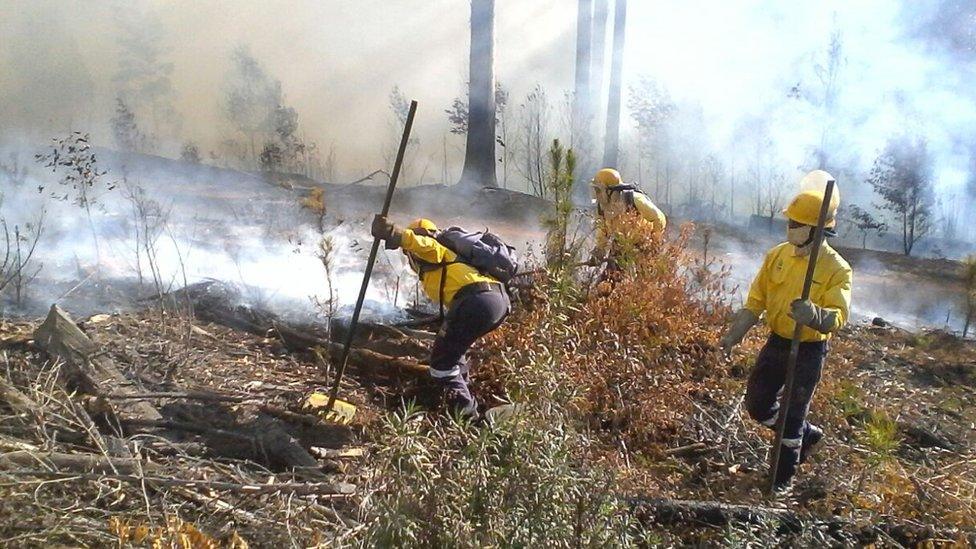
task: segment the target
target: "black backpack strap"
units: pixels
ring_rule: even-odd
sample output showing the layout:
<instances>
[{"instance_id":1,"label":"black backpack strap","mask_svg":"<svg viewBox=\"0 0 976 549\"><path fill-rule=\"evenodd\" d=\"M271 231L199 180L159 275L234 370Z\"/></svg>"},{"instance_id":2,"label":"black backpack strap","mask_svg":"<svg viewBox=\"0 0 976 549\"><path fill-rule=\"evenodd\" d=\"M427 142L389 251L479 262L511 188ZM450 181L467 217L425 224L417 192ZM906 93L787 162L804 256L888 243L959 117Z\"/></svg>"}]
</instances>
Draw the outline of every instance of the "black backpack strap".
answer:
<instances>
[{"instance_id":1,"label":"black backpack strap","mask_svg":"<svg viewBox=\"0 0 976 549\"><path fill-rule=\"evenodd\" d=\"M442 269L441 273L441 277L439 287L439 301L440 319L442 322L445 318L444 291L445 290L447 273L448 267L451 263L444 263Z\"/></svg>"},{"instance_id":2,"label":"black backpack strap","mask_svg":"<svg viewBox=\"0 0 976 549\"><path fill-rule=\"evenodd\" d=\"M628 189L621 192L624 199L625 203L630 209L636 209L635 200L635 194L636 190Z\"/></svg>"},{"instance_id":3,"label":"black backpack strap","mask_svg":"<svg viewBox=\"0 0 976 549\"><path fill-rule=\"evenodd\" d=\"M444 300L444 291L446 283L447 271L448 267L460 261L454 261L434 263L426 261L415 256L412 256L413 260L419 265L420 269L419 275L422 277L429 273L439 269L441 270L441 277L439 287L439 293L438 297L439 305L439 320L445 319Z\"/></svg>"}]
</instances>

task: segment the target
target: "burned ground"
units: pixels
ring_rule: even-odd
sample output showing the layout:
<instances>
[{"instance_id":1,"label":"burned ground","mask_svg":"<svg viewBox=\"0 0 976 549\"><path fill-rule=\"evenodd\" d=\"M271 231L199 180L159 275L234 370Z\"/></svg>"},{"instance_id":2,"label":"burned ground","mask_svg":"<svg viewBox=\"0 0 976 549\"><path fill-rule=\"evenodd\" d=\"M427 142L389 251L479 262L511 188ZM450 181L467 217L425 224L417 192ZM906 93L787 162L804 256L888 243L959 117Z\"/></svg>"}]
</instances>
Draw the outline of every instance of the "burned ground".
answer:
<instances>
[{"instance_id":1,"label":"burned ground","mask_svg":"<svg viewBox=\"0 0 976 549\"><path fill-rule=\"evenodd\" d=\"M126 381L118 386L82 387L69 375L76 367L48 354L34 337L40 318L7 322L2 329L3 372L0 540L11 546L179 543L180 536L224 546L327 545L498 543L497 533L511 529L514 540L538 540L539 535L624 545L636 530L650 543L869 543L904 545L935 539L971 540L975 523L976 467L972 465L976 347L947 332L873 327L857 321L837 337L811 415L828 430L825 446L803 471L791 499L772 502L761 495L769 435L750 421L741 406L745 379L762 339L757 332L730 361L714 352L734 284L717 263L701 270L721 252L764 243L715 239L703 255L701 230L674 226L667 245L653 245L636 276L615 286L596 284L587 267L561 279L538 273L505 326L476 350L475 390L485 405L511 400L527 404L526 417L510 427L476 428L409 407L417 397L425 410L426 354L432 334L399 327L410 290L389 265L381 269L378 283L395 307L380 307L368 330L356 339L352 365L340 394L359 409L351 425L339 425L301 407L306 396L333 380L332 359L345 328L341 307L331 322L320 310L281 310L269 292L208 280L158 299L158 292L125 279L90 277L88 271L56 282L59 295L83 283L61 303L71 312L102 312L79 322L99 350L88 359L114 364ZM538 241L543 233L535 221L546 203L501 190L479 199L445 196L441 186L404 189L399 207L450 204L439 224L485 224L514 242ZM240 192L223 195L243 230L270 232L279 245L316 221L309 211L295 205L312 188L296 180L241 201ZM372 186L328 190L328 223L354 227L343 267L355 271L362 257L367 214L380 195ZM891 268L911 280L947 286L925 272L945 265L904 259ZM149 404L160 418L122 421L118 410L128 401ZM876 256L851 254L856 271L883 282L890 272L872 272ZM225 233L228 219L213 219L204 235ZM189 184L186 204L212 192L202 180L196 195ZM535 503L542 489L555 508L542 513ZM574 532L577 509L589 513ZM464 538L425 537L455 532Z\"/></svg>"}]
</instances>

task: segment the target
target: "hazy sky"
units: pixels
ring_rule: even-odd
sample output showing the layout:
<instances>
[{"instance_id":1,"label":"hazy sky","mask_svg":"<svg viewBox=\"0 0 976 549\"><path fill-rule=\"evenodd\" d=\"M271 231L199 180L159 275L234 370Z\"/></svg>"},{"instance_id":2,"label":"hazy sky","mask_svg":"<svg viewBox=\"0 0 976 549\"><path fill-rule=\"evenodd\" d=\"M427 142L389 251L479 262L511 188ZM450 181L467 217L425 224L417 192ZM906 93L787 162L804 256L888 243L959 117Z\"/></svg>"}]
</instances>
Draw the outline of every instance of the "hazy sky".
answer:
<instances>
[{"instance_id":1,"label":"hazy sky","mask_svg":"<svg viewBox=\"0 0 976 549\"><path fill-rule=\"evenodd\" d=\"M219 110L230 51L245 43L273 77L281 80L287 102L298 110L305 134L323 144L334 143L344 175L353 175L381 167L381 152L390 138L388 95L394 84L420 103L418 130L427 158L438 163L447 121L442 111L463 91L467 61L469 2L462 0L170 1L112 1L0 0L0 137L23 137L42 143L55 129L90 128L106 142L115 88L112 77L117 68L117 13L143 13L162 28L183 121L181 139L192 139L210 147L227 131ZM644 74L660 80L680 104L700 104L706 124L703 138L725 152L735 140L735 129L742 117L757 116L770 121L783 164L797 167L822 127L818 111L785 100L789 87L816 88L813 63L821 59L835 25L843 32L845 57L837 130L866 167L887 137L909 125L928 137L939 158L940 186L961 187L965 162L958 141L976 127L972 66L961 65L911 36L911 25L932 14L936 1L906 3L880 0L801 2L753 0L683 2L630 0L625 76L631 84ZM497 77L511 90L515 105L537 82L545 85L554 104L573 86L576 0L496 0ZM462 146L460 138L450 140L452 151Z\"/></svg>"}]
</instances>

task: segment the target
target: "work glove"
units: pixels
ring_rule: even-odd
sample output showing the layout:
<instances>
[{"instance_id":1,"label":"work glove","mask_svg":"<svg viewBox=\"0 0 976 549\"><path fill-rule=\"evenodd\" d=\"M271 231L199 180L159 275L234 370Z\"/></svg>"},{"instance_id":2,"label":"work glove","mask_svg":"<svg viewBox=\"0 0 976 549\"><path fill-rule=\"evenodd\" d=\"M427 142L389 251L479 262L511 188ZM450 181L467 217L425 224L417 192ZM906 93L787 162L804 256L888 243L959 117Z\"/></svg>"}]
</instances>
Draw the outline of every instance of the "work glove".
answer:
<instances>
[{"instance_id":1,"label":"work glove","mask_svg":"<svg viewBox=\"0 0 976 549\"><path fill-rule=\"evenodd\" d=\"M759 317L750 310L743 308L736 312L733 316L731 324L728 330L720 339L720 345L725 355L730 356L733 348L741 342L749 330L759 321Z\"/></svg>"},{"instance_id":2,"label":"work glove","mask_svg":"<svg viewBox=\"0 0 976 549\"><path fill-rule=\"evenodd\" d=\"M386 249L394 250L400 247L402 239L402 230L382 215L378 214L374 218L371 227L371 235L375 238L384 240Z\"/></svg>"},{"instance_id":3,"label":"work glove","mask_svg":"<svg viewBox=\"0 0 976 549\"><path fill-rule=\"evenodd\" d=\"M825 334L832 332L836 325L838 312L836 310L823 308L814 304L809 300L796 299L791 304L791 311L789 315L798 324L809 327Z\"/></svg>"}]
</instances>

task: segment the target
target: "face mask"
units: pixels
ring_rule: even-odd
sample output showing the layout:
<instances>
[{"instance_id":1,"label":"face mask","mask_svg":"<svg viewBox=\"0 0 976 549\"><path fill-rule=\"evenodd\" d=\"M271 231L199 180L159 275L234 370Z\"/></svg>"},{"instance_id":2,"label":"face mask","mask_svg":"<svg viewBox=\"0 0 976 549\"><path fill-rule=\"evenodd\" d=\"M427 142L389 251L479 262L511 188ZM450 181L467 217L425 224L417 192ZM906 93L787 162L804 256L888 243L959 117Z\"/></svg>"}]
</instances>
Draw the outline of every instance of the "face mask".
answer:
<instances>
[{"instance_id":1,"label":"face mask","mask_svg":"<svg viewBox=\"0 0 976 549\"><path fill-rule=\"evenodd\" d=\"M809 246L813 230L813 228L808 226L802 226L794 228L787 228L787 241L795 247L797 252Z\"/></svg>"}]
</instances>

